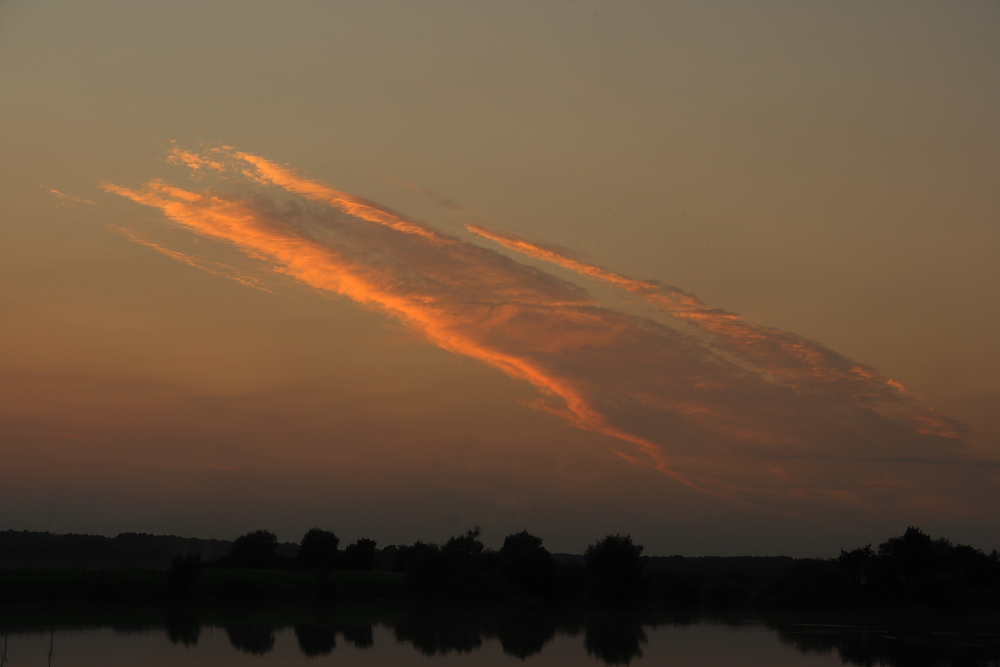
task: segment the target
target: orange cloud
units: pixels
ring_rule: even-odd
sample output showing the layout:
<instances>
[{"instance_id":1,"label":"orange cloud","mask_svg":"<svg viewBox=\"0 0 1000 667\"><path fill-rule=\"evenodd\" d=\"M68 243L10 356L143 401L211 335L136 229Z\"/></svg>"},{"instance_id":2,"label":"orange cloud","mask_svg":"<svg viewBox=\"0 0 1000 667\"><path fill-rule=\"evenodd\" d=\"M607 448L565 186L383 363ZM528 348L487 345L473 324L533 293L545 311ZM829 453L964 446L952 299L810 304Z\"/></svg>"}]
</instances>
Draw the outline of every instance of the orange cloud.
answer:
<instances>
[{"instance_id":1,"label":"orange cloud","mask_svg":"<svg viewBox=\"0 0 1000 667\"><path fill-rule=\"evenodd\" d=\"M300 177L294 170L283 168L263 158L242 152L235 152L235 156L248 162L256 168L255 176L259 180L271 183L312 200L322 202L363 220L380 224L401 232L423 236L429 239L444 238L424 227L374 203L334 189L317 182Z\"/></svg>"},{"instance_id":2,"label":"orange cloud","mask_svg":"<svg viewBox=\"0 0 1000 667\"><path fill-rule=\"evenodd\" d=\"M738 315L710 307L692 294L653 282L636 280L592 264L577 260L556 249L546 247L509 234L494 231L470 224L468 230L514 251L549 262L637 294L663 312L713 335L712 345L735 360L773 381L803 392L824 392L836 395L855 404L919 424L919 432L957 439L962 436L962 429L957 423L917 403L902 385L869 368L851 362L842 356L812 341L791 333L751 323Z\"/></svg>"},{"instance_id":3,"label":"orange cloud","mask_svg":"<svg viewBox=\"0 0 1000 667\"><path fill-rule=\"evenodd\" d=\"M691 482L673 470L657 445L612 425L566 380L548 372L525 355L513 354L487 339L532 306L571 307L587 303L574 288L567 294L546 294L561 291L518 288L509 277L489 264L508 263L501 257L465 243L459 252L451 252L453 261L465 259L469 265L457 274L480 273L480 280L490 281L492 303L457 303L435 298L432 292L419 293L391 279L377 268L365 265L328 245L323 245L257 213L244 201L229 197L194 193L154 180L141 192L106 183L106 190L161 209L178 224L204 235L228 241L254 256L276 262L282 272L316 288L336 293L398 317L438 346L478 360L529 383L547 395L560 399L563 407L554 409L578 426L606 434L638 446L663 471L685 483ZM254 164L265 164L263 174L293 191L343 201L342 197L328 194L325 188L311 186L255 158ZM412 229L403 224L388 224L392 216L367 205L360 208L345 205L346 211L398 233L413 234ZM442 242L460 245L457 241L426 230L418 235L426 246L440 246ZM458 287L457 275L435 276L447 280L446 287ZM581 341L564 340L558 347L586 344L586 335ZM503 302L512 296L520 302L517 306Z\"/></svg>"},{"instance_id":4,"label":"orange cloud","mask_svg":"<svg viewBox=\"0 0 1000 667\"><path fill-rule=\"evenodd\" d=\"M926 408L882 375L800 336L747 322L737 315L712 308L689 293L647 281L638 281L523 239L473 226L469 230L519 252L542 259L635 293L670 315L677 326L623 313L599 304L582 287L483 247L439 232L372 202L335 189L257 156L226 148L214 150L254 184L277 187L297 197L279 204L263 191L241 196L213 191L196 192L155 180L137 190L107 183L104 189L160 210L179 226L225 243L314 288L342 296L398 319L433 345L477 360L535 388L541 397L534 405L579 427L604 434L630 446L614 452L627 461L653 466L683 484L712 492L766 500L792 496L816 502L886 503L884 487L871 483L900 460L962 459L960 426ZM778 477L774 460L783 459Z\"/></svg>"},{"instance_id":5,"label":"orange cloud","mask_svg":"<svg viewBox=\"0 0 1000 667\"><path fill-rule=\"evenodd\" d=\"M173 147L168 154L168 161L175 164L182 164L187 166L194 171L198 171L206 167L220 173L226 171L225 165L219 161L208 158L187 150L182 149L178 147Z\"/></svg>"}]
</instances>

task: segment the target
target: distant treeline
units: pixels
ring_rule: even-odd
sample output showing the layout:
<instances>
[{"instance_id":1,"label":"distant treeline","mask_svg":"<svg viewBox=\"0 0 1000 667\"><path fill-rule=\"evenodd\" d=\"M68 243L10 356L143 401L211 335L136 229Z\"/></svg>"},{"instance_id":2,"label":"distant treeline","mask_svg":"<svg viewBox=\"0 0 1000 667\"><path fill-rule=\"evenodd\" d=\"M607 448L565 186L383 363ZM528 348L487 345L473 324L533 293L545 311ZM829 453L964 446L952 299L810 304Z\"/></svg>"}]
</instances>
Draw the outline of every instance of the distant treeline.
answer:
<instances>
[{"instance_id":1,"label":"distant treeline","mask_svg":"<svg viewBox=\"0 0 1000 667\"><path fill-rule=\"evenodd\" d=\"M99 535L75 534L54 535L50 532L0 531L0 568L82 568L86 569L167 568L174 556L196 553L204 560L224 558L231 552L233 542L136 533L123 533L113 538Z\"/></svg>"},{"instance_id":2,"label":"distant treeline","mask_svg":"<svg viewBox=\"0 0 1000 667\"><path fill-rule=\"evenodd\" d=\"M0 567L152 568L168 566L165 580L115 573L57 576L27 573L0 577L0 590L20 599L31 598L33 589L52 597L71 595L74 589L105 592L112 597L149 597L255 599L411 598L468 602L500 602L527 598L562 603L646 603L680 609L715 608L754 604L770 607L852 608L879 606L919 606L1000 609L1000 555L928 536L912 526L902 536L889 539L874 550L869 546L842 552L836 559L645 557L629 535L610 535L590 545L582 556L549 553L540 537L524 532L508 535L499 551L485 547L476 528L440 544L419 542L378 549L375 540L361 539L342 548L334 532L313 528L297 544L280 543L267 529L250 532L231 542L130 534L109 538L79 535L52 536L46 533L0 532Z\"/></svg>"},{"instance_id":3,"label":"distant treeline","mask_svg":"<svg viewBox=\"0 0 1000 667\"><path fill-rule=\"evenodd\" d=\"M235 542L228 540L186 538L169 535L156 535L140 533L122 533L115 537L81 534L56 534L41 532L5 530L0 532L0 568L107 569L167 569L176 556L198 555L202 563L226 564L232 552ZM736 572L758 578L772 576L792 566L797 560L787 556L765 557L687 557L677 555L667 557L643 556L646 572L664 570L676 573L715 576ZM310 531L313 539L328 539L328 549L332 545L330 535L337 541L329 565L342 569L373 569L377 571L401 571L396 566L396 557L408 547L391 545L377 550L375 542L363 539L340 550L337 536L325 531ZM278 543L271 566L288 567L296 565L300 545L292 542ZM584 555L553 553L556 562L584 565ZM271 561L270 548L276 541L267 536L263 545L264 564ZM251 567L261 564L245 563Z\"/></svg>"}]
</instances>

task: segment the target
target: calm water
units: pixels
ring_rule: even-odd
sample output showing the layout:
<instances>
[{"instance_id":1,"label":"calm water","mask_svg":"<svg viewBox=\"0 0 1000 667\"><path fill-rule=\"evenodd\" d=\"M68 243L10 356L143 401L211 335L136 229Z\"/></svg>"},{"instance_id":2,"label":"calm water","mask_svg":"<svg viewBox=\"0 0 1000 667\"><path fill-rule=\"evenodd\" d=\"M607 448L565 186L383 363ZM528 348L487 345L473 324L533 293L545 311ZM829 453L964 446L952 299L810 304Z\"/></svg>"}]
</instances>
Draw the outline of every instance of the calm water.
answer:
<instances>
[{"instance_id":1,"label":"calm water","mask_svg":"<svg viewBox=\"0 0 1000 667\"><path fill-rule=\"evenodd\" d=\"M112 667L120 665L511 665L555 666L621 664L773 667L788 666L890 665L898 667L1000 665L1000 631L991 620L934 619L904 624L860 619L809 619L783 620L650 617L610 613L581 616L516 613L499 616L438 611L406 612L373 619L371 614L323 621L297 619L286 624L248 619L246 614L229 622L202 622L187 613L173 613L164 624L123 627L40 626L0 631L0 663L14 667L74 665Z\"/></svg>"}]
</instances>

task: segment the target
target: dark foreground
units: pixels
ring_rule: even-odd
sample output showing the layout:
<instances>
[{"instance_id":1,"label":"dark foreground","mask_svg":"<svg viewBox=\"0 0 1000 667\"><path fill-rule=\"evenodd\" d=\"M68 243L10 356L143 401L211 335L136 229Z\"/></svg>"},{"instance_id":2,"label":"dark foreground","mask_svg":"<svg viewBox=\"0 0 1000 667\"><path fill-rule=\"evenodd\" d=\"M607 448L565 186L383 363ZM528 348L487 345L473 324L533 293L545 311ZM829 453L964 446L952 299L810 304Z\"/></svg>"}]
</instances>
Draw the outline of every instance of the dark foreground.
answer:
<instances>
[{"instance_id":1,"label":"dark foreground","mask_svg":"<svg viewBox=\"0 0 1000 667\"><path fill-rule=\"evenodd\" d=\"M671 613L634 609L473 608L423 604L205 605L171 606L106 603L0 607L0 662L23 665L98 664L109 666L140 664L262 664L317 664L315 659L332 659L341 664L425 664L427 656L451 656L451 661L469 665L513 664L530 657L534 665L626 664L771 665L883 665L891 667L984 667L1000 664L1000 620L997 616L908 613L847 615Z\"/></svg>"}]
</instances>

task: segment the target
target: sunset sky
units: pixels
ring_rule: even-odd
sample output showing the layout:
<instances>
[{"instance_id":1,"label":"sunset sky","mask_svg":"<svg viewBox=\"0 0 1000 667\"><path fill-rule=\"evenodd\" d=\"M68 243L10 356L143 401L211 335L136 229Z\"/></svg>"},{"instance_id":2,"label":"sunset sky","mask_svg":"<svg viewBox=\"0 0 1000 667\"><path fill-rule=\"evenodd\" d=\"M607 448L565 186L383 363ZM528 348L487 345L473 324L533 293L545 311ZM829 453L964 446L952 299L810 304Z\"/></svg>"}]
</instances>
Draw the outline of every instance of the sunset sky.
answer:
<instances>
[{"instance_id":1,"label":"sunset sky","mask_svg":"<svg viewBox=\"0 0 1000 667\"><path fill-rule=\"evenodd\" d=\"M439 541L477 525L490 547L523 528L541 536L550 550L577 552L608 532L630 533L650 554L835 556L838 549L876 543L913 525L987 550L1000 547L1000 7L996 2L787 2L0 2L0 528L113 534L129 531L226 538L264 527L293 542L312 526L387 543Z\"/></svg>"}]
</instances>

